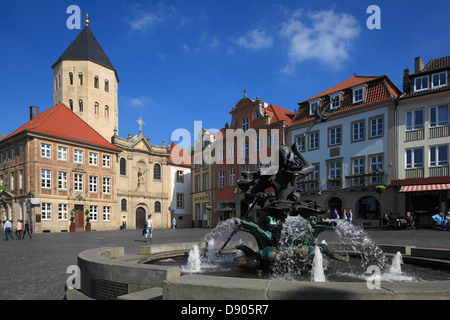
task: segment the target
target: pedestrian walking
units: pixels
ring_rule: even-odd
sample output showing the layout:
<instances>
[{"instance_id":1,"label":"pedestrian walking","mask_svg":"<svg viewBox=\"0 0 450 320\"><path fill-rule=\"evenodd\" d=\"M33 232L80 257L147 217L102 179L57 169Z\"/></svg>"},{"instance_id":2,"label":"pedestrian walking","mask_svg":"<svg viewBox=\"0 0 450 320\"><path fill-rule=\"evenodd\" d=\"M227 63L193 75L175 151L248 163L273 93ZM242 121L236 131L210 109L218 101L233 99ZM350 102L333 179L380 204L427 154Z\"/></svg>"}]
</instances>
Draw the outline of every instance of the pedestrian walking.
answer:
<instances>
[{"instance_id":1,"label":"pedestrian walking","mask_svg":"<svg viewBox=\"0 0 450 320\"><path fill-rule=\"evenodd\" d=\"M146 221L146 231L147 231L145 235L145 241L146 243L148 238L150 242L152 239L152 222L151 215L148 215L148 219Z\"/></svg>"},{"instance_id":2,"label":"pedestrian walking","mask_svg":"<svg viewBox=\"0 0 450 320\"><path fill-rule=\"evenodd\" d=\"M172 221L172 229L175 229L176 227L176 221L175 216Z\"/></svg>"},{"instance_id":3,"label":"pedestrian walking","mask_svg":"<svg viewBox=\"0 0 450 320\"><path fill-rule=\"evenodd\" d=\"M4 225L4 228L6 240L9 240L8 236L12 238L10 239L14 239L15 238L11 235L11 231L12 225L8 218Z\"/></svg>"},{"instance_id":4,"label":"pedestrian walking","mask_svg":"<svg viewBox=\"0 0 450 320\"><path fill-rule=\"evenodd\" d=\"M28 234L30 239L32 239L30 227L28 221L25 221L25 222L22 239L24 239L26 233L27 234Z\"/></svg>"},{"instance_id":5,"label":"pedestrian walking","mask_svg":"<svg viewBox=\"0 0 450 320\"><path fill-rule=\"evenodd\" d=\"M21 220L17 220L17 225L16 229L15 234L17 238L17 240L21 240L22 238L22 224Z\"/></svg>"}]
</instances>

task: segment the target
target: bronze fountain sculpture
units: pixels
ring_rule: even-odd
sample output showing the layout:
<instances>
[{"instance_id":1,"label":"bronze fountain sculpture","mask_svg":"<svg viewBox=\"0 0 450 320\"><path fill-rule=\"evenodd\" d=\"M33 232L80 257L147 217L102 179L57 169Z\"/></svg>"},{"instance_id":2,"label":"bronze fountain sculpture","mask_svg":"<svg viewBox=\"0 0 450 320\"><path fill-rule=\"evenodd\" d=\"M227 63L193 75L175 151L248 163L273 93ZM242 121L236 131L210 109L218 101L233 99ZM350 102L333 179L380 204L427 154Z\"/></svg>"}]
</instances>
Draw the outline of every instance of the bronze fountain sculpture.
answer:
<instances>
[{"instance_id":1,"label":"bronze fountain sculpture","mask_svg":"<svg viewBox=\"0 0 450 320\"><path fill-rule=\"evenodd\" d=\"M237 259L238 265L244 268L258 270L265 270L277 259L282 258L285 253L281 247L280 240L283 230L284 223L288 217L300 216L306 219L311 227L306 233L306 238L300 243L296 240L292 240L291 246L299 259L303 260L314 253L315 240L320 233L327 230L335 230L336 222L332 220L317 221L317 216L326 214L327 210L319 206L314 202L305 202L300 199L300 195L297 189L297 181L311 174L315 169L301 153L296 142L291 147L279 146L279 165L277 171L261 168L256 171L242 172L243 179L238 180L238 186L245 194L244 200L248 209L241 218L233 218L236 227L218 252L221 253L233 236L240 231L250 233L255 239L258 246L258 252L242 244L235 247L244 252L244 256ZM331 114L324 115L330 108L329 104L324 107L316 108L314 121L302 136L302 140L306 138L311 130L317 123L327 121ZM348 257L336 254L331 246L324 244L319 244L323 254L337 260L348 261ZM259 209L259 218L249 215L257 205ZM268 188L272 188L274 192L264 193Z\"/></svg>"}]
</instances>

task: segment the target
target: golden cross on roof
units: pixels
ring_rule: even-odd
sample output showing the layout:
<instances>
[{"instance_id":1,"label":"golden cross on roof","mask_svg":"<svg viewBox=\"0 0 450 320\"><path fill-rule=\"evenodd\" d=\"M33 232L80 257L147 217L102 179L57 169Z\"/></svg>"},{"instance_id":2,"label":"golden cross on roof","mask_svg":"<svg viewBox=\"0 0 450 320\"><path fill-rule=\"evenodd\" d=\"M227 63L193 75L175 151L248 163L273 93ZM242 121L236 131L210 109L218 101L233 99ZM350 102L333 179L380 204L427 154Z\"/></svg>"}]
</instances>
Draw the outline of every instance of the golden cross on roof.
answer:
<instances>
[{"instance_id":1,"label":"golden cross on roof","mask_svg":"<svg viewBox=\"0 0 450 320\"><path fill-rule=\"evenodd\" d=\"M142 132L142 125L146 123L142 120L141 116L139 119L140 120L135 121L140 125L139 132Z\"/></svg>"},{"instance_id":2,"label":"golden cross on roof","mask_svg":"<svg viewBox=\"0 0 450 320\"><path fill-rule=\"evenodd\" d=\"M88 13L87 12L85 13L84 14L86 18L85 21L85 25L88 26L89 26L90 22L89 19L90 17Z\"/></svg>"}]
</instances>

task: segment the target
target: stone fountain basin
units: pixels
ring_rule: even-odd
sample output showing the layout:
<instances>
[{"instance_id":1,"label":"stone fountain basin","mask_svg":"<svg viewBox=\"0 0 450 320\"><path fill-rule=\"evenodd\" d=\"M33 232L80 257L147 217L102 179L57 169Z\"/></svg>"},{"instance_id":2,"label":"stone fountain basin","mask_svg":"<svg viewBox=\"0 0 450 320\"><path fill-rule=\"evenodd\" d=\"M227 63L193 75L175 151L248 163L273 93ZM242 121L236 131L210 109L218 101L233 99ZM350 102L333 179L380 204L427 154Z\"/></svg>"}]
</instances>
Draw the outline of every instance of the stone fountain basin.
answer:
<instances>
[{"instance_id":1,"label":"stone fountain basin","mask_svg":"<svg viewBox=\"0 0 450 320\"><path fill-rule=\"evenodd\" d=\"M352 299L401 300L414 299L427 300L450 299L450 281L396 282L381 282L379 289L369 289L366 282L325 282L321 283L300 281L236 278L192 274L181 276L179 267L144 264L149 261L181 256L190 251L195 243L177 243L175 244L149 245L140 247L139 255L125 254L124 248L100 248L81 252L78 257L81 280L81 290L76 290L78 299L81 295L86 298L105 299L146 300L153 299L176 300L293 300L301 299L316 300L324 299L331 300ZM450 250L440 249L431 249L408 246L378 245L386 253L402 253L404 263L416 263L450 270ZM332 244L337 250L346 251L351 249L339 244ZM73 297L74 290L68 291L67 298Z\"/></svg>"}]
</instances>

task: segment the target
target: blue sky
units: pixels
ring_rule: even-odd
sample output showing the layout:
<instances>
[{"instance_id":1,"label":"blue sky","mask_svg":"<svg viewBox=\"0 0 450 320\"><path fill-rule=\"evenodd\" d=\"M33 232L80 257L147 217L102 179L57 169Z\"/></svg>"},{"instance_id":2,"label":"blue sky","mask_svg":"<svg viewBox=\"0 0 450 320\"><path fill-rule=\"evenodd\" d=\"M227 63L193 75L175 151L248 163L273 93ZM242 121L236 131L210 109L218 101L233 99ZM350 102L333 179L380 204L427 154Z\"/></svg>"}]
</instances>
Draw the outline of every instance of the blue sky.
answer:
<instances>
[{"instance_id":1,"label":"blue sky","mask_svg":"<svg viewBox=\"0 0 450 320\"><path fill-rule=\"evenodd\" d=\"M42 1L2 1L0 3L0 58L2 62L0 78L0 133L9 134L29 119L29 105L39 106L41 112L52 106L52 66L81 30L68 30L66 23L71 14L65 13L69 5L78 5L82 13L89 12L91 23L90 27L118 72L119 80L119 136L126 137L128 133L137 134L140 126L135 121L141 117L146 123L142 128L153 144L162 144L163 139L169 141L174 130L180 128L188 129L194 137L194 121L202 121L204 127L221 129L230 119L230 110L242 98L245 89L248 97L255 99L257 95L266 102L291 110L296 109L298 103L356 74L362 75L387 75L401 91L403 71L407 67L414 71L414 58L420 55L426 64L431 59L450 55L448 14L450 10L450 1L379 1L351 0L341 1L199 0L121 1L115 0L77 1L46 0ZM371 15L366 12L369 5L378 5L381 11L381 29L369 30L365 23Z\"/></svg>"}]
</instances>

